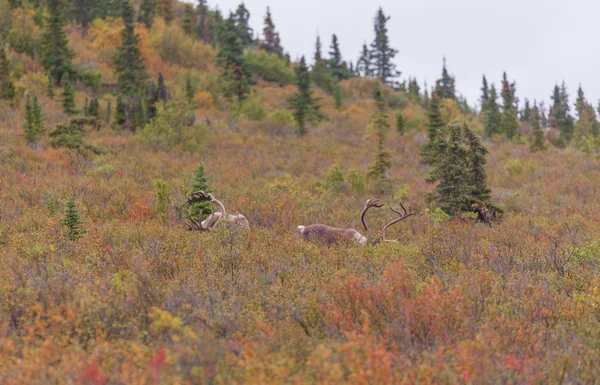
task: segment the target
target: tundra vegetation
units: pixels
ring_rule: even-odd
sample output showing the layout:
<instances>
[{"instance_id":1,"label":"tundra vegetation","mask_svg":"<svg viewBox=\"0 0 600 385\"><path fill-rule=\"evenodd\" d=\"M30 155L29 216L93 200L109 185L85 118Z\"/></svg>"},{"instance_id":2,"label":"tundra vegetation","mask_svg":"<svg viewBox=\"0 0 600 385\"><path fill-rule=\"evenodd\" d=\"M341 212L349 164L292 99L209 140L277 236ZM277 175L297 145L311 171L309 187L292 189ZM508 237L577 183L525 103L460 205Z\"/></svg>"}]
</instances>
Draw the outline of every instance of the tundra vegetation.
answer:
<instances>
[{"instance_id":1,"label":"tundra vegetation","mask_svg":"<svg viewBox=\"0 0 600 385\"><path fill-rule=\"evenodd\" d=\"M314 59L293 63L278 32L276 10L265 9L265 15L251 15L243 5L229 13L203 1L191 7L173 0L46 0L0 0L0 384L416 384L597 383L600 366L600 163L597 112L580 88L573 102L565 86L549 84L549 104L537 101L518 104L516 82L507 74L485 74L479 108L468 104L460 94L460 80L451 75L451 59L444 63L432 90L401 70L401 45L387 34L387 25L402 16L374 12L374 31L353 61L340 55L338 36L333 36L330 50L324 54L319 38ZM371 197L396 209L410 205L416 214L386 230L388 242L360 245L349 242L328 246L299 238L297 226L321 223L334 227L361 229L360 210ZM205 221L216 206L215 197L229 213L243 213L251 230L240 232L219 224L208 231L187 231L185 223ZM394 218L387 207L368 211L368 226L374 232ZM251 31L249 17L264 20L264 29ZM193 200L198 189L212 200Z\"/></svg>"}]
</instances>

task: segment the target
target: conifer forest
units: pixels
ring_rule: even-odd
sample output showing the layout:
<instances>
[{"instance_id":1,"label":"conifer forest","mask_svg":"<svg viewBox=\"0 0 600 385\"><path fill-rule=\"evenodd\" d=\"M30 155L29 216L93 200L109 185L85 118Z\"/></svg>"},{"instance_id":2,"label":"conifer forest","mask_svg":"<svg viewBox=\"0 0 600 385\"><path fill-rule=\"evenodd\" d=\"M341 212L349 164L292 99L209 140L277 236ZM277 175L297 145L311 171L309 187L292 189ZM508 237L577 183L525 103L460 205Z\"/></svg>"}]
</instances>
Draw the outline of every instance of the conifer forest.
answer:
<instances>
[{"instance_id":1,"label":"conifer forest","mask_svg":"<svg viewBox=\"0 0 600 385\"><path fill-rule=\"evenodd\" d=\"M479 100L466 101L448 58L440 51L438 79L427 83L402 70L402 41L388 29L400 16L375 5L365 20L371 32L350 57L341 48L343 35L308 36L315 54L302 56L290 51L277 23L282 7L251 13L243 2L230 11L209 0L0 0L0 385L88 384L92 385L171 384L599 384L600 375L600 107L585 96L586 83L569 90L565 83L548 84L546 101L519 94L519 79L506 72L481 74Z\"/></svg>"}]
</instances>

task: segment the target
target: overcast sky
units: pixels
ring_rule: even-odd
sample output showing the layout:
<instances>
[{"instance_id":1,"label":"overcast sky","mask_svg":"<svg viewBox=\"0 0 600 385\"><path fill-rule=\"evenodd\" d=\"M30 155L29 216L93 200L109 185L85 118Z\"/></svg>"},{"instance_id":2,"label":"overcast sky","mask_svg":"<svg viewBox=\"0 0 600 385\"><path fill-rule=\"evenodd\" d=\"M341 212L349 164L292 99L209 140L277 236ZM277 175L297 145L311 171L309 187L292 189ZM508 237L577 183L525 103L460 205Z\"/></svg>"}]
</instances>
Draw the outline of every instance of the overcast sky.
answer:
<instances>
[{"instance_id":1,"label":"overcast sky","mask_svg":"<svg viewBox=\"0 0 600 385\"><path fill-rule=\"evenodd\" d=\"M269 5L284 48L294 58L305 55L312 60L316 35L321 34L325 53L329 49L332 33L337 34L344 59L356 62L363 43L373 40L373 18L380 5L391 19L388 23L391 46L399 50L395 61L404 78L416 76L421 86L426 79L430 88L441 75L442 57L446 56L448 69L456 78L457 90L466 96L471 105L478 102L483 74L499 88L503 70L507 72L510 80L516 80L518 96L522 103L525 98L543 100L548 104L554 83L566 81L572 105L575 99L577 88L581 82L588 100L597 106L600 95L600 55L597 42L600 35L600 2L595 0L382 0L375 2L364 0L244 0L251 14L251 25L256 32L262 33L264 13ZM239 4L240 0L207 0L211 8L218 6L226 15Z\"/></svg>"}]
</instances>

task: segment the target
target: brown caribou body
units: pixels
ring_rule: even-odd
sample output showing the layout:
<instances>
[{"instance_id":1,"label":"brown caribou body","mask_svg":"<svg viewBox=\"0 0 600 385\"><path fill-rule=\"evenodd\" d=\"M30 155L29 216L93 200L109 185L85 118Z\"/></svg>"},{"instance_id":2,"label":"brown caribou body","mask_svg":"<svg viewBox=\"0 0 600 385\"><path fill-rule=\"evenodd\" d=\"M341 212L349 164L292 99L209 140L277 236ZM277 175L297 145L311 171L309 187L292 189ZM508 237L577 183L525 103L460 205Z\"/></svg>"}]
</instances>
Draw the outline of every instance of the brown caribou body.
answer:
<instances>
[{"instance_id":1,"label":"brown caribou body","mask_svg":"<svg viewBox=\"0 0 600 385\"><path fill-rule=\"evenodd\" d=\"M337 243L349 243L366 244L368 241L367 237L363 235L356 230L351 228L337 228L319 224L304 226L298 226L299 235L305 240L313 240L324 243L330 246ZM402 204L403 213L390 207L393 213L398 214L398 217L385 225L375 243L383 242L394 242L385 239L386 230L391 226L417 213L412 210L406 210ZM361 221L365 230L366 235L369 231L365 220L365 216L368 210L373 207L380 208L384 206L378 199L369 199L366 203L361 213Z\"/></svg>"}]
</instances>

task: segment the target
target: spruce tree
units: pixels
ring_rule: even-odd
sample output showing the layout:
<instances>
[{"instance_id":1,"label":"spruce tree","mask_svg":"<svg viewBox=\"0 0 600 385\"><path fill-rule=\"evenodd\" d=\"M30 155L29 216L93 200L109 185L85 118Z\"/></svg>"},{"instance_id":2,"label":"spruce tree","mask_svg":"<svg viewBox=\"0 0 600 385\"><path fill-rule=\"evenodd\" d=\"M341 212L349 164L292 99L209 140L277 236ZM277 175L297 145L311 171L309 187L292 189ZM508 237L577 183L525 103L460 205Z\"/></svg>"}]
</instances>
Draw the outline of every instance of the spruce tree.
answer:
<instances>
[{"instance_id":1,"label":"spruce tree","mask_svg":"<svg viewBox=\"0 0 600 385\"><path fill-rule=\"evenodd\" d=\"M411 78L413 79L409 79L408 92L409 98L413 101L417 103L421 103L420 86L419 86L416 78Z\"/></svg>"},{"instance_id":2,"label":"spruce tree","mask_svg":"<svg viewBox=\"0 0 600 385\"><path fill-rule=\"evenodd\" d=\"M526 98L524 103L524 107L520 117L521 122L528 123L532 122L531 121L531 117L532 111L529 100Z\"/></svg>"},{"instance_id":3,"label":"spruce tree","mask_svg":"<svg viewBox=\"0 0 600 385\"><path fill-rule=\"evenodd\" d=\"M401 112L398 112L396 115L396 130L399 134L403 135L406 131L406 120L404 116Z\"/></svg>"},{"instance_id":4,"label":"spruce tree","mask_svg":"<svg viewBox=\"0 0 600 385\"><path fill-rule=\"evenodd\" d=\"M72 115L78 112L75 107L75 90L68 77L68 76L63 79L62 100L63 112L68 115Z\"/></svg>"},{"instance_id":5,"label":"spruce tree","mask_svg":"<svg viewBox=\"0 0 600 385\"><path fill-rule=\"evenodd\" d=\"M306 121L311 118L320 118L320 107L316 104L316 100L313 96L310 87L310 75L303 55L298 66L294 69L296 74L296 84L299 91L288 100L288 101L294 111L293 114L297 124L298 133L301 137L306 134Z\"/></svg>"},{"instance_id":6,"label":"spruce tree","mask_svg":"<svg viewBox=\"0 0 600 385\"><path fill-rule=\"evenodd\" d=\"M334 92L335 90L334 80L327 70L326 63L322 56L322 50L320 38L318 35L315 46L314 62L311 73L311 78L314 83L319 87L329 92Z\"/></svg>"},{"instance_id":7,"label":"spruce tree","mask_svg":"<svg viewBox=\"0 0 600 385\"><path fill-rule=\"evenodd\" d=\"M194 100L195 96L195 90L190 77L188 76L186 79L185 87L184 92L186 100L189 105L193 105Z\"/></svg>"},{"instance_id":8,"label":"spruce tree","mask_svg":"<svg viewBox=\"0 0 600 385\"><path fill-rule=\"evenodd\" d=\"M264 20L263 37L261 48L267 52L276 54L280 57L283 57L283 49L281 45L279 34L275 29L270 10L270 7L267 7L267 13Z\"/></svg>"},{"instance_id":9,"label":"spruce tree","mask_svg":"<svg viewBox=\"0 0 600 385\"><path fill-rule=\"evenodd\" d=\"M54 81L49 75L48 79L47 90L47 96L51 99L53 99L55 95L54 90Z\"/></svg>"},{"instance_id":10,"label":"spruce tree","mask_svg":"<svg viewBox=\"0 0 600 385\"><path fill-rule=\"evenodd\" d=\"M551 112L551 116L554 120L556 127L560 132L562 141L565 146L571 139L574 129L574 122L569 113L570 108L565 84L564 81L560 88L556 84L552 97L553 103Z\"/></svg>"},{"instance_id":11,"label":"spruce tree","mask_svg":"<svg viewBox=\"0 0 600 385\"><path fill-rule=\"evenodd\" d=\"M32 98L28 97L26 105L26 120L24 128L25 134L25 138L28 144L33 146L38 142L43 134L44 130L43 125L43 118L40 106L39 105L37 95Z\"/></svg>"},{"instance_id":12,"label":"spruce tree","mask_svg":"<svg viewBox=\"0 0 600 385\"><path fill-rule=\"evenodd\" d=\"M255 82L246 63L244 56L244 48L241 40L236 31L235 20L235 16L231 13L229 17L225 22L225 26L221 32L220 39L221 46L217 58L217 62L222 69L221 78L224 84L224 93L226 97L231 98L235 97L238 102L244 100L251 89L251 87Z\"/></svg>"},{"instance_id":13,"label":"spruce tree","mask_svg":"<svg viewBox=\"0 0 600 385\"><path fill-rule=\"evenodd\" d=\"M371 63L371 57L366 43L363 44L363 48L359 58L356 64L356 72L358 76L367 77L372 76Z\"/></svg>"},{"instance_id":14,"label":"spruce tree","mask_svg":"<svg viewBox=\"0 0 600 385\"><path fill-rule=\"evenodd\" d=\"M387 23L390 19L390 17L385 15L381 7L380 7L374 20L375 38L371 45L370 56L373 69L373 75L378 78L384 83L394 87L398 86L396 79L400 76L400 72L396 68L396 66L393 61L398 51L390 47L388 35Z\"/></svg>"},{"instance_id":15,"label":"spruce tree","mask_svg":"<svg viewBox=\"0 0 600 385\"><path fill-rule=\"evenodd\" d=\"M129 0L122 0L122 16L124 27L121 33L122 43L118 48L114 57L115 71L118 76L117 84L121 93L126 96L131 96L141 90L147 80L146 68L140 50L139 45L140 37L135 33L134 12Z\"/></svg>"},{"instance_id":16,"label":"spruce tree","mask_svg":"<svg viewBox=\"0 0 600 385\"><path fill-rule=\"evenodd\" d=\"M61 147L77 151L81 151L89 149L93 149L94 148L83 141L84 126L89 125L94 125L94 119L82 118L72 118L68 124L60 123L52 130L48 132L50 139L49 143L53 147L57 148Z\"/></svg>"},{"instance_id":17,"label":"spruce tree","mask_svg":"<svg viewBox=\"0 0 600 385\"><path fill-rule=\"evenodd\" d=\"M441 112L440 99L434 91L431 96L430 105L427 112L428 142L423 145L421 149L421 163L430 165L434 164L441 150L440 146L441 142L441 138L444 133L445 125Z\"/></svg>"},{"instance_id":18,"label":"spruce tree","mask_svg":"<svg viewBox=\"0 0 600 385\"><path fill-rule=\"evenodd\" d=\"M369 167L367 174L367 178L373 181L375 189L380 195L384 195L386 186L387 176L387 172L391 166L391 154L385 150L385 137L389 129L388 116L386 112L386 103L380 83L378 81L374 91L375 111L372 118L371 124L377 136L376 153L374 162Z\"/></svg>"},{"instance_id":19,"label":"spruce tree","mask_svg":"<svg viewBox=\"0 0 600 385\"><path fill-rule=\"evenodd\" d=\"M542 151L546 149L544 141L544 134L541 127L540 122L540 118L539 109L535 101L531 113L531 119L532 133L530 143L530 151L533 152Z\"/></svg>"},{"instance_id":20,"label":"spruce tree","mask_svg":"<svg viewBox=\"0 0 600 385\"><path fill-rule=\"evenodd\" d=\"M500 123L500 132L504 133L510 140L517 134L517 130L519 126L515 104L515 88L514 84L511 85L508 81L506 73L505 71L503 75L502 88L503 108Z\"/></svg>"},{"instance_id":21,"label":"spruce tree","mask_svg":"<svg viewBox=\"0 0 600 385\"><path fill-rule=\"evenodd\" d=\"M251 45L253 41L253 30L250 26L249 20L250 18L250 14L243 2L238 5L238 7L235 12L236 26L237 33L241 40L244 47Z\"/></svg>"},{"instance_id":22,"label":"spruce tree","mask_svg":"<svg viewBox=\"0 0 600 385\"><path fill-rule=\"evenodd\" d=\"M469 185L471 189L470 193L471 199L471 205L476 204L480 206L489 206L491 201L491 191L487 185L487 176L485 171L486 157L489 152L482 143L478 135L477 135L464 124L463 128L468 146L468 152L467 157L469 164L469 172L470 178Z\"/></svg>"},{"instance_id":23,"label":"spruce tree","mask_svg":"<svg viewBox=\"0 0 600 385\"><path fill-rule=\"evenodd\" d=\"M156 0L143 0L140 6L138 14L138 20L137 18L138 23L144 23L147 28L151 28L156 9Z\"/></svg>"},{"instance_id":24,"label":"spruce tree","mask_svg":"<svg viewBox=\"0 0 600 385\"><path fill-rule=\"evenodd\" d=\"M47 0L48 18L45 23L41 51L41 64L56 83L61 84L63 76L73 74L72 61L73 53L68 46L68 38L64 30L65 22L65 0Z\"/></svg>"},{"instance_id":25,"label":"spruce tree","mask_svg":"<svg viewBox=\"0 0 600 385\"><path fill-rule=\"evenodd\" d=\"M116 108L115 121L117 125L121 126L127 122L126 106L124 100L123 102L123 98L119 95L120 96L117 96L116 104Z\"/></svg>"},{"instance_id":26,"label":"spruce tree","mask_svg":"<svg viewBox=\"0 0 600 385\"><path fill-rule=\"evenodd\" d=\"M488 102L490 98L489 93L489 89L487 80L484 74L483 79L483 84L481 90L482 94L480 99L481 105L481 113L484 114L487 107Z\"/></svg>"},{"instance_id":27,"label":"spruce tree","mask_svg":"<svg viewBox=\"0 0 600 385\"><path fill-rule=\"evenodd\" d=\"M455 78L449 75L446 65L446 59L444 56L443 60L443 64L442 77L436 81L435 91L440 99L452 99L456 100Z\"/></svg>"},{"instance_id":28,"label":"spruce tree","mask_svg":"<svg viewBox=\"0 0 600 385\"><path fill-rule=\"evenodd\" d=\"M194 13L192 4L186 3L184 6L183 12L181 20L181 24L182 28L187 35L191 35L194 31Z\"/></svg>"},{"instance_id":29,"label":"spruce tree","mask_svg":"<svg viewBox=\"0 0 600 385\"><path fill-rule=\"evenodd\" d=\"M340 111L342 107L343 98L343 94L341 89L339 85L335 85L333 89L333 94L335 105L336 111Z\"/></svg>"},{"instance_id":30,"label":"spruce tree","mask_svg":"<svg viewBox=\"0 0 600 385\"><path fill-rule=\"evenodd\" d=\"M13 100L15 95L15 90L14 85L11 79L10 67L6 52L4 48L0 48L0 99Z\"/></svg>"},{"instance_id":31,"label":"spruce tree","mask_svg":"<svg viewBox=\"0 0 600 385\"><path fill-rule=\"evenodd\" d=\"M86 36L89 25L96 17L100 17L99 10L101 13L101 7L99 3L103 0L72 0L70 10L71 18L77 23L82 26L82 36L85 37Z\"/></svg>"},{"instance_id":32,"label":"spruce tree","mask_svg":"<svg viewBox=\"0 0 600 385\"><path fill-rule=\"evenodd\" d=\"M332 36L332 41L329 53L329 58L327 61L327 68L334 79L338 82L342 80L348 79L352 77L352 75L349 70L346 62L343 61L342 58L337 37L334 33Z\"/></svg>"},{"instance_id":33,"label":"spruce tree","mask_svg":"<svg viewBox=\"0 0 600 385\"><path fill-rule=\"evenodd\" d=\"M428 92L427 82L425 82L424 85L423 104L422 104L424 109L427 110L429 109L430 103L429 90Z\"/></svg>"},{"instance_id":34,"label":"spruce tree","mask_svg":"<svg viewBox=\"0 0 600 385\"><path fill-rule=\"evenodd\" d=\"M191 192L202 191L206 193L212 193L212 190L208 184L208 178L206 174L205 168L203 163L201 162L198 167L194 172L192 179ZM197 220L199 219L200 222L207 218L211 211L211 203L206 201L202 201L191 204L188 209L188 214L187 218L191 218ZM201 211L204 214L202 218L200 218Z\"/></svg>"},{"instance_id":35,"label":"spruce tree","mask_svg":"<svg viewBox=\"0 0 600 385\"><path fill-rule=\"evenodd\" d=\"M500 127L501 115L498 103L497 102L497 92L494 85L491 85L489 92L489 98L484 111L483 109L484 117L484 130L486 137L491 137L495 134L500 133Z\"/></svg>"},{"instance_id":36,"label":"spruce tree","mask_svg":"<svg viewBox=\"0 0 600 385\"><path fill-rule=\"evenodd\" d=\"M487 185L487 178L484 166L486 162L487 149L482 145L478 136L471 131L464 121L456 121L448 125L448 138L444 141L443 150L435 162L435 166L427 179L428 184L438 183L433 198L442 210L450 216L455 216L465 212L477 212L475 205L479 207L485 206L492 207L491 192Z\"/></svg>"},{"instance_id":37,"label":"spruce tree","mask_svg":"<svg viewBox=\"0 0 600 385\"><path fill-rule=\"evenodd\" d=\"M64 220L60 223L65 229L65 234L66 238L72 241L76 241L82 237L85 233L85 230L83 230L83 222L77 209L75 204L74 197L71 197L67 202Z\"/></svg>"}]
</instances>

